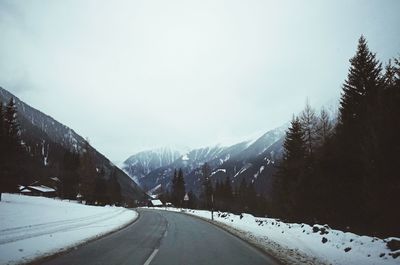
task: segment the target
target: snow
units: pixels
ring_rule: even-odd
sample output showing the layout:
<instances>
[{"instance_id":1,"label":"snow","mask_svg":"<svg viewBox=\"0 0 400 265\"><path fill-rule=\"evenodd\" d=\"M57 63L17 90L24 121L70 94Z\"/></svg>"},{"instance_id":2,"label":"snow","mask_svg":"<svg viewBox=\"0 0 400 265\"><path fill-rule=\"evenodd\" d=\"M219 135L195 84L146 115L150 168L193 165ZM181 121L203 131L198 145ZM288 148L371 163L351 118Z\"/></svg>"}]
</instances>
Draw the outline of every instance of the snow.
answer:
<instances>
[{"instance_id":1,"label":"snow","mask_svg":"<svg viewBox=\"0 0 400 265\"><path fill-rule=\"evenodd\" d=\"M259 171L256 172L256 174L254 174L253 178L254 176L254 179L258 179L256 178L260 175L258 174L261 174L265 168L264 166L261 166L259 170ZM254 182L254 180L251 181Z\"/></svg>"},{"instance_id":2,"label":"snow","mask_svg":"<svg viewBox=\"0 0 400 265\"><path fill-rule=\"evenodd\" d=\"M188 154L186 154L182 156L181 160L185 161L189 160Z\"/></svg>"},{"instance_id":3,"label":"snow","mask_svg":"<svg viewBox=\"0 0 400 265\"><path fill-rule=\"evenodd\" d=\"M10 194L2 194L2 200L0 203L0 264L17 264L31 261L39 257L53 254L57 252L66 250L82 243L123 227L137 218L138 214L134 211L119 207L111 207L87 206L78 203L40 197Z\"/></svg>"},{"instance_id":4,"label":"snow","mask_svg":"<svg viewBox=\"0 0 400 265\"><path fill-rule=\"evenodd\" d=\"M38 186L28 186L29 188L43 192L55 192L55 189L42 185Z\"/></svg>"},{"instance_id":5,"label":"snow","mask_svg":"<svg viewBox=\"0 0 400 265\"><path fill-rule=\"evenodd\" d=\"M159 184L157 185L151 189L146 193L150 196L151 196L156 194L157 190L160 190L162 186L163 185Z\"/></svg>"},{"instance_id":6,"label":"snow","mask_svg":"<svg viewBox=\"0 0 400 265\"><path fill-rule=\"evenodd\" d=\"M232 177L235 178L239 175L243 173L245 171L251 167L251 165L252 164L248 163L240 169L239 172L238 172Z\"/></svg>"},{"instance_id":7,"label":"snow","mask_svg":"<svg viewBox=\"0 0 400 265\"><path fill-rule=\"evenodd\" d=\"M50 179L54 180L55 181L60 182L60 179L57 177L51 177Z\"/></svg>"},{"instance_id":8,"label":"snow","mask_svg":"<svg viewBox=\"0 0 400 265\"><path fill-rule=\"evenodd\" d=\"M220 172L226 173L226 169L217 169L216 171L212 172L210 176L212 176L217 173Z\"/></svg>"},{"instance_id":9,"label":"snow","mask_svg":"<svg viewBox=\"0 0 400 265\"><path fill-rule=\"evenodd\" d=\"M388 265L400 264L400 250L393 252L386 246L386 242L392 239L400 240L399 238L390 238L382 239L366 236L362 236L352 233L331 229L327 226L317 225L312 226L305 224L287 223L271 218L261 218L255 217L249 214L235 215L230 213L214 212L214 218L215 222L222 227L262 248L286 264L322 264L345 265L375 265L377 264ZM210 220L212 215L209 211L199 210L182 210L186 213ZM174 208L168 208L165 210L176 211L180 211ZM399 257L395 258L391 255L398 253Z\"/></svg>"},{"instance_id":10,"label":"snow","mask_svg":"<svg viewBox=\"0 0 400 265\"><path fill-rule=\"evenodd\" d=\"M155 200L151 200L152 205L155 206L163 206L163 204L160 200L156 199Z\"/></svg>"}]
</instances>

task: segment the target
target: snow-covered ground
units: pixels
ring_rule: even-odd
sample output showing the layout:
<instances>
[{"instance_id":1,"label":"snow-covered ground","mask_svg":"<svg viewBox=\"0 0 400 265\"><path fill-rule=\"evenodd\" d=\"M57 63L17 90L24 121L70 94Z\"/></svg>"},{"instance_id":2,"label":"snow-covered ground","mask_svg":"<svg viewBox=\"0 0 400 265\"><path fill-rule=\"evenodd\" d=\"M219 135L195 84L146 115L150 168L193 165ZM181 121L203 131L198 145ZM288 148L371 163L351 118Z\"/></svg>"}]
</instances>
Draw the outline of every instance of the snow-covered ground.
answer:
<instances>
[{"instance_id":1,"label":"snow-covered ground","mask_svg":"<svg viewBox=\"0 0 400 265\"><path fill-rule=\"evenodd\" d=\"M255 244L287 264L318 264L357 265L361 264L366 265L378 265L376 264L389 265L400 264L400 250L392 252L386 245L387 241L395 238L380 239L367 236L360 236L352 233L331 229L326 226L318 225L310 226L306 224L286 223L280 221L272 218L259 218L248 214L236 215L229 213L214 212L214 220L220 225L237 235L251 241ZM210 220L211 216L210 211L194 210L182 210L186 213ZM173 208L159 208L174 211L180 211L179 209Z\"/></svg>"},{"instance_id":2,"label":"snow-covered ground","mask_svg":"<svg viewBox=\"0 0 400 265\"><path fill-rule=\"evenodd\" d=\"M0 203L0 264L16 264L30 261L41 256L45 256L74 247L84 242L95 238L120 228L136 219L138 215L135 211L130 210L120 207L100 207L83 205L78 203L40 197L27 196L10 194L2 194L2 200Z\"/></svg>"}]
</instances>

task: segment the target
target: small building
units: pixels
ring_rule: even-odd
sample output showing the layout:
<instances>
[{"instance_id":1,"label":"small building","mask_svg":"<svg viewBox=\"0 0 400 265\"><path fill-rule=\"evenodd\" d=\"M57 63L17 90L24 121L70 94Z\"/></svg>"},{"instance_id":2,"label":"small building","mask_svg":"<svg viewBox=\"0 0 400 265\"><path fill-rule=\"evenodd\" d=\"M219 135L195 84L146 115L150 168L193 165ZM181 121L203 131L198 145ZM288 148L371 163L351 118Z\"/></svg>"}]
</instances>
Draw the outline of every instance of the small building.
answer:
<instances>
[{"instance_id":1,"label":"small building","mask_svg":"<svg viewBox=\"0 0 400 265\"><path fill-rule=\"evenodd\" d=\"M149 200L149 202L148 206L151 207L162 207L163 205L163 204L160 200L156 199L152 199L154 200Z\"/></svg>"},{"instance_id":2,"label":"small building","mask_svg":"<svg viewBox=\"0 0 400 265\"><path fill-rule=\"evenodd\" d=\"M36 196L51 197L55 197L56 195L56 190L53 188L42 185L31 185L29 186L19 186L19 190L21 194Z\"/></svg>"},{"instance_id":3,"label":"small building","mask_svg":"<svg viewBox=\"0 0 400 265\"><path fill-rule=\"evenodd\" d=\"M30 185L43 185L47 187L53 188L53 189L57 190L61 183L60 179L57 177L47 177L35 182L32 184Z\"/></svg>"}]
</instances>

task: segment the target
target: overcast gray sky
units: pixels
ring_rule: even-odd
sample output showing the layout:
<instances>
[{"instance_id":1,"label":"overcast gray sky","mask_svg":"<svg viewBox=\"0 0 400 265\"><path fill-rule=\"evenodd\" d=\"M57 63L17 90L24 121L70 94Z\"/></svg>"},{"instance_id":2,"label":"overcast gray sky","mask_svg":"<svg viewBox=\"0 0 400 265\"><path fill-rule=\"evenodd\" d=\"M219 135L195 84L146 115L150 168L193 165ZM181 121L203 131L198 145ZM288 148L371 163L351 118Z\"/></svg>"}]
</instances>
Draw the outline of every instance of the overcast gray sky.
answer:
<instances>
[{"instance_id":1,"label":"overcast gray sky","mask_svg":"<svg viewBox=\"0 0 400 265\"><path fill-rule=\"evenodd\" d=\"M29 104L60 121L91 140L91 144L114 161L120 161L141 150L168 145L196 147L218 143L229 144L266 131L286 122L303 107L307 97L315 108L339 98L341 85L347 74L348 60L355 52L357 41L361 34L365 34L371 49L384 61L400 54L400 1L348 1L231 1L187 1L162 0L152 1L42 1L0 1L0 84Z\"/></svg>"}]
</instances>

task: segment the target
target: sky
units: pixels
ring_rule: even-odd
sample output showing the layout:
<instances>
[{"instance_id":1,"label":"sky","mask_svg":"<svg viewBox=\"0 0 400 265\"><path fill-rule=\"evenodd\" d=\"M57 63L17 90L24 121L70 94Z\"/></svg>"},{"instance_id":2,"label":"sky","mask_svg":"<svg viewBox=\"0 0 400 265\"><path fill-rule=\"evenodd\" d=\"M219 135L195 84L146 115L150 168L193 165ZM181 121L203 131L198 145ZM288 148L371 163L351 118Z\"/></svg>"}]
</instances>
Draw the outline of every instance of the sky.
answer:
<instances>
[{"instance_id":1,"label":"sky","mask_svg":"<svg viewBox=\"0 0 400 265\"><path fill-rule=\"evenodd\" d=\"M384 63L390 58L400 56L400 0L287 1L234 1L206 0L196 1L180 0L129 1L83 0L28 0L0 1L0 85L31 105L73 129L83 137L88 137L93 146L113 161L120 162L136 152L166 146L195 148L219 143L226 145L257 136L288 121L303 108L307 99L316 108L334 103L340 96L341 86L347 75L349 60L355 53L358 39L362 34L366 37L370 48Z\"/></svg>"}]
</instances>

